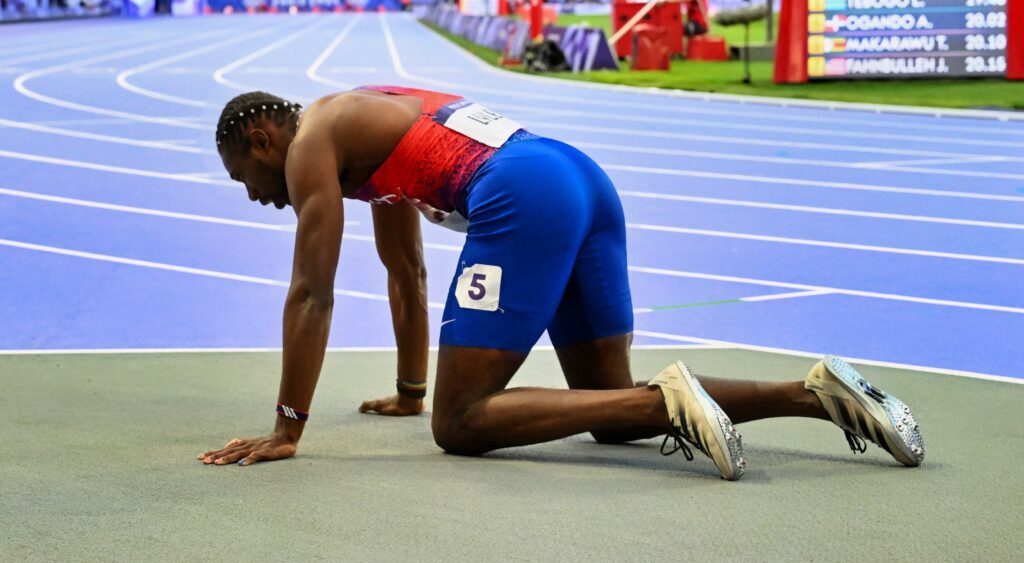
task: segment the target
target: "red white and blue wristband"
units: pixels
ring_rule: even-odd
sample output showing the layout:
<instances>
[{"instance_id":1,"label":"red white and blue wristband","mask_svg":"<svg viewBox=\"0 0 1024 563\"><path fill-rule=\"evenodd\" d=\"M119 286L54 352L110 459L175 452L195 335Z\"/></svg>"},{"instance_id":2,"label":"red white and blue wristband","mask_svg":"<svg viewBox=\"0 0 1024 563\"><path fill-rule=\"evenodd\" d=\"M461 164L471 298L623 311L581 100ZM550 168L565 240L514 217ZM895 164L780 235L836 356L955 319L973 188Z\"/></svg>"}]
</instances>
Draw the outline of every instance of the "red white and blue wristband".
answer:
<instances>
[{"instance_id":1,"label":"red white and blue wristband","mask_svg":"<svg viewBox=\"0 0 1024 563\"><path fill-rule=\"evenodd\" d=\"M278 403L276 410L279 416L283 416L283 417L301 421L306 421L310 415L305 412L299 411L285 405Z\"/></svg>"}]
</instances>

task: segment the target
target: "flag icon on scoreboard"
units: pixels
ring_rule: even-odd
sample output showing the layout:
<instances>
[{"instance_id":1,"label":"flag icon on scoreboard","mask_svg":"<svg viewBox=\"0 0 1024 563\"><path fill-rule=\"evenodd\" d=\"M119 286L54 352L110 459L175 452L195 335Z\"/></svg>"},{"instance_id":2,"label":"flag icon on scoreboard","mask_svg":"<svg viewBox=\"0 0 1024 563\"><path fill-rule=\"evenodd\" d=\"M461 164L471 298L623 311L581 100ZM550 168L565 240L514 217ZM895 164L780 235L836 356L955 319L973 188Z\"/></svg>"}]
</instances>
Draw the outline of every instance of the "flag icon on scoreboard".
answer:
<instances>
[{"instance_id":1,"label":"flag icon on scoreboard","mask_svg":"<svg viewBox=\"0 0 1024 563\"><path fill-rule=\"evenodd\" d=\"M824 43L824 53L840 53L845 52L846 46L846 38L838 37L833 38L825 38Z\"/></svg>"},{"instance_id":2,"label":"flag icon on scoreboard","mask_svg":"<svg viewBox=\"0 0 1024 563\"><path fill-rule=\"evenodd\" d=\"M830 76L841 76L846 74L847 65L845 58L837 58L828 60L825 67L825 75Z\"/></svg>"},{"instance_id":3,"label":"flag icon on scoreboard","mask_svg":"<svg viewBox=\"0 0 1024 563\"><path fill-rule=\"evenodd\" d=\"M841 31L845 27L847 19L847 15L843 14L837 14L827 19L824 24L824 32L829 33L833 33Z\"/></svg>"},{"instance_id":4,"label":"flag icon on scoreboard","mask_svg":"<svg viewBox=\"0 0 1024 563\"><path fill-rule=\"evenodd\" d=\"M842 11L847 9L847 0L825 0L825 11Z\"/></svg>"}]
</instances>

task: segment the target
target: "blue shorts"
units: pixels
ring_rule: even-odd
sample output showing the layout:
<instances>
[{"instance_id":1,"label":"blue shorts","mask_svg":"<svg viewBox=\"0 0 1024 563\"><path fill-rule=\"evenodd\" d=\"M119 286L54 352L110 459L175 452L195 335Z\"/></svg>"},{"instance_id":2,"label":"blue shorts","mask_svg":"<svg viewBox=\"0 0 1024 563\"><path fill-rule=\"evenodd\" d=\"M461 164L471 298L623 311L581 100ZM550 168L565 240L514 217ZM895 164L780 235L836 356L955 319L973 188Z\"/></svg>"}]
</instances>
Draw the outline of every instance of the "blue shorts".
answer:
<instances>
[{"instance_id":1,"label":"blue shorts","mask_svg":"<svg viewBox=\"0 0 1024 563\"><path fill-rule=\"evenodd\" d=\"M555 347L633 332L633 314L627 274L625 227L621 203L610 179L588 156L568 145L545 137L511 142L500 149L478 170L468 188L464 209L470 222L460 261L450 288L441 325L440 344L528 352L547 329Z\"/></svg>"}]
</instances>

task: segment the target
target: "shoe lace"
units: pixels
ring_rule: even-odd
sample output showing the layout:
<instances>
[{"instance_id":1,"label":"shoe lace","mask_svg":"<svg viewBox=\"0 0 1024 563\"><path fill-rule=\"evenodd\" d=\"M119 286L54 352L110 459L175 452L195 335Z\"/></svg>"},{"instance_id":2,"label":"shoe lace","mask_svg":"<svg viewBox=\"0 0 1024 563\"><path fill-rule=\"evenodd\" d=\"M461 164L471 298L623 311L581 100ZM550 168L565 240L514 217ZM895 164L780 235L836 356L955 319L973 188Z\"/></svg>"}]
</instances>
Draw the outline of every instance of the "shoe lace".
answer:
<instances>
[{"instance_id":1,"label":"shoe lace","mask_svg":"<svg viewBox=\"0 0 1024 563\"><path fill-rule=\"evenodd\" d=\"M686 434L676 428L672 428L665 436L660 451L663 456L668 456L672 455L678 451L682 451L687 461L691 461L695 458L690 447L688 447L687 442L692 442ZM674 447L670 451L666 451L666 446L670 439L674 440Z\"/></svg>"},{"instance_id":2,"label":"shoe lace","mask_svg":"<svg viewBox=\"0 0 1024 563\"><path fill-rule=\"evenodd\" d=\"M864 453L867 448L867 444L865 440L859 436L848 431L844 430L845 436L849 445L851 450L855 453Z\"/></svg>"}]
</instances>

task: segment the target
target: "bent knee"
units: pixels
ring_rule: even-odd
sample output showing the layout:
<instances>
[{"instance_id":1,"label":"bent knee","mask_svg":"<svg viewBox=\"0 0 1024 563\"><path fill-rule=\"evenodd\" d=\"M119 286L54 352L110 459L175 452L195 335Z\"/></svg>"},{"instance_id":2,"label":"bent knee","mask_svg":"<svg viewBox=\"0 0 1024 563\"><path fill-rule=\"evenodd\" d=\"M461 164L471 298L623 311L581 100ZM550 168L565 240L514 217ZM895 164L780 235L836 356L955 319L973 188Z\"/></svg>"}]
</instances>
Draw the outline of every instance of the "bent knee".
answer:
<instances>
[{"instance_id":1,"label":"bent knee","mask_svg":"<svg viewBox=\"0 0 1024 563\"><path fill-rule=\"evenodd\" d=\"M436 445L449 454L465 456L477 456L493 449L485 444L484 436L462 420L457 421L435 422L432 426L432 432Z\"/></svg>"},{"instance_id":2,"label":"bent knee","mask_svg":"<svg viewBox=\"0 0 1024 563\"><path fill-rule=\"evenodd\" d=\"M614 430L604 430L602 431L593 431L590 433L596 442L603 444L620 444L631 441L636 438Z\"/></svg>"}]
</instances>

